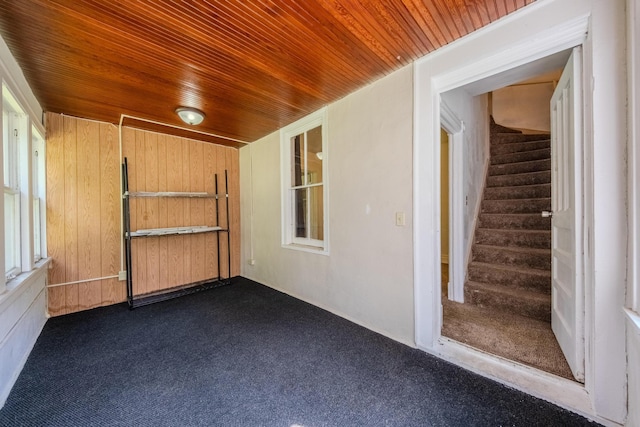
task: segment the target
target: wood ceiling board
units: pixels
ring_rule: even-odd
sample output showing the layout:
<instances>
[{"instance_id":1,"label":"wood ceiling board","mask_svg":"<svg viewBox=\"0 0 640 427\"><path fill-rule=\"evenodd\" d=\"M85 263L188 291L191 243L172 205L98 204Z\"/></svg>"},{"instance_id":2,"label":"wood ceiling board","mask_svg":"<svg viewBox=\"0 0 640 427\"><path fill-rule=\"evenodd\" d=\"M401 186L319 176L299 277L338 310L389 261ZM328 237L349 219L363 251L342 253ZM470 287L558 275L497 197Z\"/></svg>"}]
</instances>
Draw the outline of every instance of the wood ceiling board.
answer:
<instances>
[{"instance_id":1,"label":"wood ceiling board","mask_svg":"<svg viewBox=\"0 0 640 427\"><path fill-rule=\"evenodd\" d=\"M205 112L207 118L198 129L236 139L254 141L410 63L414 60L532 2L528 0L313 0L202 1L182 2L167 0L125 2L45 0L0 0L0 33L16 58L44 110L117 123L122 113L174 125L183 126L174 111L177 106L197 107Z\"/></svg>"}]
</instances>

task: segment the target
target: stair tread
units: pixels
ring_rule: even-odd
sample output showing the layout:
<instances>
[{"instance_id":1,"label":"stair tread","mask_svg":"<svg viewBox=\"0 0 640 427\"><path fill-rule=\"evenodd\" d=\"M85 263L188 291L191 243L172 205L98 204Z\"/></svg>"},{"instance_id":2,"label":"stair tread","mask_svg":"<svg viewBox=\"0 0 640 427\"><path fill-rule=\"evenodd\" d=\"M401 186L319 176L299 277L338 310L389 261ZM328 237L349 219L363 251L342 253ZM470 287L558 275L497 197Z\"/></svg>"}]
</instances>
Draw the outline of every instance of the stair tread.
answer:
<instances>
[{"instance_id":1,"label":"stair tread","mask_svg":"<svg viewBox=\"0 0 640 427\"><path fill-rule=\"evenodd\" d=\"M551 272L548 270L543 270L523 267L506 265L504 264L495 264L480 262L472 261L469 265L490 269L507 271L515 273L522 273L540 276L547 276L551 277Z\"/></svg>"},{"instance_id":2,"label":"stair tread","mask_svg":"<svg viewBox=\"0 0 640 427\"><path fill-rule=\"evenodd\" d=\"M483 244L474 244L475 247L482 248L493 249L497 250L513 252L524 253L535 255L551 255L551 249L533 248L524 247L504 246L493 245Z\"/></svg>"},{"instance_id":3,"label":"stair tread","mask_svg":"<svg viewBox=\"0 0 640 427\"><path fill-rule=\"evenodd\" d=\"M510 156L515 157L521 155L529 154L531 153L546 152L550 151L550 148L538 148L532 150L522 151L514 153L510 153L496 154L490 157L494 158L504 156L502 157ZM491 165L502 164L520 163L528 161L544 160L552 158L549 154L549 157L545 157L537 159L522 160L514 162L502 163L491 163Z\"/></svg>"},{"instance_id":4,"label":"stair tread","mask_svg":"<svg viewBox=\"0 0 640 427\"><path fill-rule=\"evenodd\" d=\"M516 230L512 229L499 229L485 228L479 227L478 230L494 231L499 232L505 232L523 234L551 234L551 230L541 230L533 229L535 230L525 229L520 229ZM504 215L502 214L497 214L500 215ZM512 214L507 214L510 215ZM526 214L529 215L531 214Z\"/></svg>"},{"instance_id":5,"label":"stair tread","mask_svg":"<svg viewBox=\"0 0 640 427\"><path fill-rule=\"evenodd\" d=\"M497 167L506 167L512 165L521 165L529 163L535 163L546 162L550 160L550 158L545 158L547 159L540 159L530 160L515 162L504 163L494 164L490 164L490 168L492 167L496 168ZM551 169L542 169L539 171L545 171ZM532 172L528 172L526 173L530 173Z\"/></svg>"},{"instance_id":6,"label":"stair tread","mask_svg":"<svg viewBox=\"0 0 640 427\"><path fill-rule=\"evenodd\" d=\"M502 285L493 284L475 281L467 281L465 286L469 286L486 291L498 293L511 296L515 298L524 298L536 300L540 303L550 303L551 299L551 295L547 293L542 293L527 289L520 289L522 288L515 289Z\"/></svg>"},{"instance_id":7,"label":"stair tread","mask_svg":"<svg viewBox=\"0 0 640 427\"><path fill-rule=\"evenodd\" d=\"M511 176L524 175L541 174L545 174L551 171L551 169L545 169L543 170L531 172L523 172L511 174L495 175L498 176Z\"/></svg>"},{"instance_id":8,"label":"stair tread","mask_svg":"<svg viewBox=\"0 0 640 427\"><path fill-rule=\"evenodd\" d=\"M524 217L529 217L533 216L537 217L540 216L540 213L510 213L506 214L500 213L480 213L480 215L493 216L501 217L505 216Z\"/></svg>"},{"instance_id":9,"label":"stair tread","mask_svg":"<svg viewBox=\"0 0 640 427\"><path fill-rule=\"evenodd\" d=\"M504 188L510 188L519 189L535 187L550 187L552 183L533 183L535 184L514 185L506 185L498 186L486 187L489 188L493 189Z\"/></svg>"},{"instance_id":10,"label":"stair tread","mask_svg":"<svg viewBox=\"0 0 640 427\"><path fill-rule=\"evenodd\" d=\"M522 201L520 202L533 201L544 201L549 200L552 198L550 197L538 197L536 198L521 198L501 199L485 199L482 201L488 201L497 203L501 202Z\"/></svg>"}]
</instances>

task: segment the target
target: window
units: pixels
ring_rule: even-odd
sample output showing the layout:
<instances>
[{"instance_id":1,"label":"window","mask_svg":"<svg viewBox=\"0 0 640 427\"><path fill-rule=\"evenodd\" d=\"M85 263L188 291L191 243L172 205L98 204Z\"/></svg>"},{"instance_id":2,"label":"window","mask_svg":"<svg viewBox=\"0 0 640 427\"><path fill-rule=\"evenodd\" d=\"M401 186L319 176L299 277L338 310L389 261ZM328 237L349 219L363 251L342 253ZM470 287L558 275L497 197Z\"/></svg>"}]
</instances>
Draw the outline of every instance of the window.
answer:
<instances>
[{"instance_id":1,"label":"window","mask_svg":"<svg viewBox=\"0 0 640 427\"><path fill-rule=\"evenodd\" d=\"M44 211L45 207L44 164L44 151L45 143L40 124L31 121L17 98L4 81L2 87L2 130L1 134L3 143L2 160L4 191L3 206L4 223L3 227L4 239L4 263L5 277L0 282L0 292L4 291L8 282L23 272L30 272L35 266L35 262L41 259L44 253Z\"/></svg>"},{"instance_id":2,"label":"window","mask_svg":"<svg viewBox=\"0 0 640 427\"><path fill-rule=\"evenodd\" d=\"M327 174L326 113L323 109L281 130L282 177L283 233L283 245L290 248L328 253L327 237L327 191L326 180Z\"/></svg>"},{"instance_id":3,"label":"window","mask_svg":"<svg viewBox=\"0 0 640 427\"><path fill-rule=\"evenodd\" d=\"M5 273L8 281L21 272L21 214L20 199L21 201L19 166L19 144L22 128L22 124L25 119L24 113L8 90L3 85L3 106L2 110L3 120L3 159L4 181L4 222L5 244Z\"/></svg>"},{"instance_id":4,"label":"window","mask_svg":"<svg viewBox=\"0 0 640 427\"><path fill-rule=\"evenodd\" d=\"M45 144L44 139L36 127L32 126L32 176L33 190L32 194L33 212L33 254L34 262L40 261L44 252L42 235L44 227L43 225L44 213L41 209L44 207L45 187L45 151L44 153Z\"/></svg>"}]
</instances>

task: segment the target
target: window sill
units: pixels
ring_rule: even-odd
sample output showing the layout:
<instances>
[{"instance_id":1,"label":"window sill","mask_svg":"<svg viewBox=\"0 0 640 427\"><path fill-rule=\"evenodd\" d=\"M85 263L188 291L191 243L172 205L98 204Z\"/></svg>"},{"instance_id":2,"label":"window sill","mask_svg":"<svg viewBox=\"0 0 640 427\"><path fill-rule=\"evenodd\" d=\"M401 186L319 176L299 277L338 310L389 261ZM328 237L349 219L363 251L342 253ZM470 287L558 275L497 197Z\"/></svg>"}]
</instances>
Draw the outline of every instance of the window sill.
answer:
<instances>
[{"instance_id":1,"label":"window sill","mask_svg":"<svg viewBox=\"0 0 640 427\"><path fill-rule=\"evenodd\" d=\"M311 246L292 243L290 244L283 244L282 247L286 249L294 250L298 251L311 253L329 256L329 250L322 247Z\"/></svg>"},{"instance_id":2,"label":"window sill","mask_svg":"<svg viewBox=\"0 0 640 427\"><path fill-rule=\"evenodd\" d=\"M634 329L634 332L639 335L640 335L640 314L630 309L624 309L624 310L627 317L629 321L629 325L630 323Z\"/></svg>"},{"instance_id":3,"label":"window sill","mask_svg":"<svg viewBox=\"0 0 640 427\"><path fill-rule=\"evenodd\" d=\"M11 304L22 292L22 290L27 289L29 285L46 273L48 265L51 261L51 258L43 258L36 263L34 269L28 272L24 272L18 275L6 284L6 291L0 294L0 313L6 304Z\"/></svg>"}]
</instances>

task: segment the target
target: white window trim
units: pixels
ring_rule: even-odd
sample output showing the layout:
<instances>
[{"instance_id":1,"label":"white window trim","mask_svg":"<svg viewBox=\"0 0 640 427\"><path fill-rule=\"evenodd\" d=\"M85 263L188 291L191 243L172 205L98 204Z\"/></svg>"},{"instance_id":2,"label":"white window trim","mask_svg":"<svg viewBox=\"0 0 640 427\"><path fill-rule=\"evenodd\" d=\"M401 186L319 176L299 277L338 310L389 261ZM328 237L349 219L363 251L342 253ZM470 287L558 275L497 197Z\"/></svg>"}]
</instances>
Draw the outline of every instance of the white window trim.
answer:
<instances>
[{"instance_id":1,"label":"white window trim","mask_svg":"<svg viewBox=\"0 0 640 427\"><path fill-rule=\"evenodd\" d=\"M627 27L628 77L628 88L629 92L628 101L628 167L629 191L628 196L629 238L628 279L629 283L627 306L631 309L626 311L628 316L640 333L640 198L640 185L638 181L640 174L640 129L640 78L637 74L640 70L640 43L636 40L640 33L640 1L636 0L627 1L628 10L627 15L628 23Z\"/></svg>"},{"instance_id":2,"label":"white window trim","mask_svg":"<svg viewBox=\"0 0 640 427\"><path fill-rule=\"evenodd\" d=\"M282 248L327 255L329 254L329 223L328 164L329 160L328 145L328 128L327 109L326 107L303 118L292 124L281 129L280 134L281 172L281 218ZM291 166L290 141L292 137L312 129L318 126L322 126L322 156L323 178L322 182L323 190L323 224L324 240L301 239L293 237L293 208L289 194L292 188L291 183Z\"/></svg>"},{"instance_id":3,"label":"white window trim","mask_svg":"<svg viewBox=\"0 0 640 427\"><path fill-rule=\"evenodd\" d=\"M13 279L21 273L21 263L20 250L15 254L17 263L16 267L12 269L5 272L5 278L8 282ZM4 186L4 195L8 194L15 197L20 195L20 190ZM18 196L18 199L15 203L15 210L14 215L18 220L20 224L21 222L20 201ZM21 248L21 234L19 230L18 232L14 233L14 247ZM4 237L6 240L7 236L5 231ZM4 205L3 207L3 215L4 213ZM3 202L4 204L4 197ZM4 227L4 220L3 225Z\"/></svg>"},{"instance_id":4,"label":"white window trim","mask_svg":"<svg viewBox=\"0 0 640 427\"><path fill-rule=\"evenodd\" d=\"M18 135L20 139L17 149L18 164L17 175L18 188L10 190L20 194L20 228L18 232L20 240L20 268L8 276L4 275L0 276L0 294L14 289L21 284L46 262L46 241L42 241L46 235L46 217L42 214L46 209L46 184L43 180L39 188L41 215L41 236L40 257L39 261L35 261L33 243L33 201L34 193L33 189L32 158L32 131L36 130L43 139L42 150L44 156L46 144L44 139L45 131L44 127L34 115L22 92L16 88L4 69L0 68L0 74L2 87L7 89L16 105L25 119L20 121ZM2 225L0 229L0 237L5 238L4 221L4 197L0 203L0 217ZM4 254L1 255L0 266L5 271ZM0 165L0 173L4 176L3 161ZM43 157L42 167L47 166ZM0 106L0 110L4 108L4 101ZM0 135L2 135L2 124L0 124ZM44 168L40 176L44 176ZM0 157L4 155L1 151ZM4 65L0 61L0 66Z\"/></svg>"}]
</instances>

